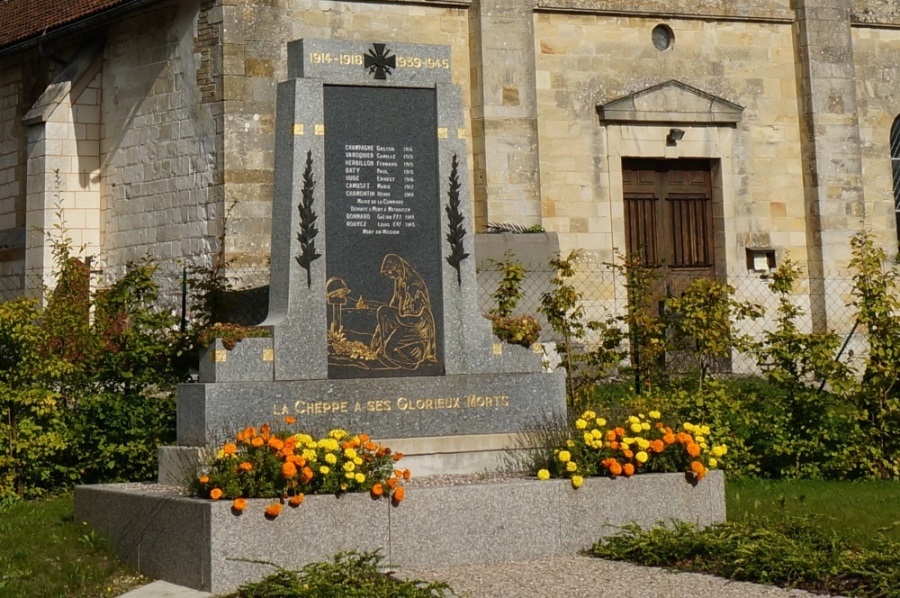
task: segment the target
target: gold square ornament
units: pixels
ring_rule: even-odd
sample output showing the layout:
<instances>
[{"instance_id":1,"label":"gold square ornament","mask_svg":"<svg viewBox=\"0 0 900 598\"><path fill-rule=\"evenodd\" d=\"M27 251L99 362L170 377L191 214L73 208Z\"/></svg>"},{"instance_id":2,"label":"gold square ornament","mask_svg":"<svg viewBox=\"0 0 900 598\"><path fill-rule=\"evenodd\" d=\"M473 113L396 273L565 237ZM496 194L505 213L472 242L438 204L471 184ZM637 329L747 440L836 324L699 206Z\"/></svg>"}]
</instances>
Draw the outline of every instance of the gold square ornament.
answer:
<instances>
[{"instance_id":1,"label":"gold square ornament","mask_svg":"<svg viewBox=\"0 0 900 598\"><path fill-rule=\"evenodd\" d=\"M437 133L439 139L447 139L448 137L448 129L445 127L439 127Z\"/></svg>"},{"instance_id":2,"label":"gold square ornament","mask_svg":"<svg viewBox=\"0 0 900 598\"><path fill-rule=\"evenodd\" d=\"M325 135L325 125L323 124L316 124L315 127L315 135L317 136L321 136Z\"/></svg>"},{"instance_id":3,"label":"gold square ornament","mask_svg":"<svg viewBox=\"0 0 900 598\"><path fill-rule=\"evenodd\" d=\"M304 135L304 125L301 123L294 123L292 128L294 136L295 135L300 136Z\"/></svg>"},{"instance_id":4,"label":"gold square ornament","mask_svg":"<svg viewBox=\"0 0 900 598\"><path fill-rule=\"evenodd\" d=\"M503 351L502 343L496 342L494 343L493 344L493 354L496 355L502 355Z\"/></svg>"},{"instance_id":5,"label":"gold square ornament","mask_svg":"<svg viewBox=\"0 0 900 598\"><path fill-rule=\"evenodd\" d=\"M225 363L227 360L227 350L214 350L211 355L212 361L215 363Z\"/></svg>"},{"instance_id":6,"label":"gold square ornament","mask_svg":"<svg viewBox=\"0 0 900 598\"><path fill-rule=\"evenodd\" d=\"M262 352L262 360L265 362L270 362L274 361L274 349L264 349Z\"/></svg>"}]
</instances>

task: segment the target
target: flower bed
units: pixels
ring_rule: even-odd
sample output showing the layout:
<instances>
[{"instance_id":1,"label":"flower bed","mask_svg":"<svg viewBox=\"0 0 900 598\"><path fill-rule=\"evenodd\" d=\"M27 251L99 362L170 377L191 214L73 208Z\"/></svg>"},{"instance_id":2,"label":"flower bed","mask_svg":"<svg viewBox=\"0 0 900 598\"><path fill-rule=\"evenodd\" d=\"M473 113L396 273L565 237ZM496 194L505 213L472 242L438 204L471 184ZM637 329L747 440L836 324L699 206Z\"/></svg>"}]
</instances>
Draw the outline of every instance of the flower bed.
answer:
<instances>
[{"instance_id":1,"label":"flower bed","mask_svg":"<svg viewBox=\"0 0 900 598\"><path fill-rule=\"evenodd\" d=\"M715 469L697 486L686 482L684 473L643 475L626 478L587 478L580 489L573 489L570 480L508 480L461 485L415 487L399 507L366 493L307 496L301 508L283 510L276 519L262 517L271 499L248 499L245 515L236 515L230 502L187 497L154 485L81 486L76 489L75 516L107 536L120 555L148 576L215 593L229 592L245 581L261 578L273 570L259 561L296 569L312 561L326 560L340 550L380 550L392 566L415 568L522 561L566 554L590 547L598 538L615 532L617 526L633 521L647 528L659 521L681 520L707 525L725 520L724 477Z\"/></svg>"}]
</instances>

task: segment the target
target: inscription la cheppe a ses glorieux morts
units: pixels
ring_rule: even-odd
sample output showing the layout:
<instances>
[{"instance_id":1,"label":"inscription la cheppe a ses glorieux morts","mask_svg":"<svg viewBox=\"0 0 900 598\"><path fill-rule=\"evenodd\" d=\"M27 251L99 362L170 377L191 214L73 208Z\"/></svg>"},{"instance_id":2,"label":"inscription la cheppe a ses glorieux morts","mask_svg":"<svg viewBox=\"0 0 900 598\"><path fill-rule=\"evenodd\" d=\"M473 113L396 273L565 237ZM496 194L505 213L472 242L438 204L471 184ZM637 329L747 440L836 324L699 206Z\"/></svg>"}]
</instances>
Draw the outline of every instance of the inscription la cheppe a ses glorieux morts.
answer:
<instances>
[{"instance_id":1,"label":"inscription la cheppe a ses glorieux morts","mask_svg":"<svg viewBox=\"0 0 900 598\"><path fill-rule=\"evenodd\" d=\"M399 397L393 400L339 401L307 401L300 399L292 404L273 405L272 414L278 416L309 416L360 413L390 413L418 411L475 409L506 409L510 407L509 395L479 395L471 394L466 396L425 398L414 399L403 397Z\"/></svg>"}]
</instances>

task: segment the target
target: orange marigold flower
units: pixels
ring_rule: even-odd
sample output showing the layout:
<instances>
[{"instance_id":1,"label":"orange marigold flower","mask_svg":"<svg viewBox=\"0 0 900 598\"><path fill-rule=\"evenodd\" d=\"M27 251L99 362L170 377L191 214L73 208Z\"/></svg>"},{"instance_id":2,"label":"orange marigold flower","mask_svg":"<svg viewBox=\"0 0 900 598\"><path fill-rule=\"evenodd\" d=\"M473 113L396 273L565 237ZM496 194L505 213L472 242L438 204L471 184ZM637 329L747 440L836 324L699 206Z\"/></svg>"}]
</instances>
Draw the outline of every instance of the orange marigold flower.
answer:
<instances>
[{"instance_id":1,"label":"orange marigold flower","mask_svg":"<svg viewBox=\"0 0 900 598\"><path fill-rule=\"evenodd\" d=\"M696 457L700 455L701 447L697 444L692 442L688 443L686 449L688 454L692 457Z\"/></svg>"},{"instance_id":2,"label":"orange marigold flower","mask_svg":"<svg viewBox=\"0 0 900 598\"><path fill-rule=\"evenodd\" d=\"M656 453L660 453L664 451L665 447L664 440L656 439L650 442L650 447L649 447L651 451Z\"/></svg>"},{"instance_id":3,"label":"orange marigold flower","mask_svg":"<svg viewBox=\"0 0 900 598\"><path fill-rule=\"evenodd\" d=\"M663 423L658 421L654 425L656 429L661 430L665 427Z\"/></svg>"},{"instance_id":4,"label":"orange marigold flower","mask_svg":"<svg viewBox=\"0 0 900 598\"><path fill-rule=\"evenodd\" d=\"M611 441L609 444L610 449L615 450L619 450L620 446L620 443L616 441Z\"/></svg>"},{"instance_id":5,"label":"orange marigold flower","mask_svg":"<svg viewBox=\"0 0 900 598\"><path fill-rule=\"evenodd\" d=\"M293 425L296 421L296 418L292 416L286 416L284 419L285 424L289 425Z\"/></svg>"},{"instance_id":6,"label":"orange marigold flower","mask_svg":"<svg viewBox=\"0 0 900 598\"><path fill-rule=\"evenodd\" d=\"M669 432L664 435L662 441L663 439L664 444L669 445L670 445L676 442L676 437L670 432Z\"/></svg>"},{"instance_id":7,"label":"orange marigold flower","mask_svg":"<svg viewBox=\"0 0 900 598\"><path fill-rule=\"evenodd\" d=\"M380 447L377 452L375 456L381 457L385 456L390 455L392 451L389 447Z\"/></svg>"},{"instance_id":8,"label":"orange marigold flower","mask_svg":"<svg viewBox=\"0 0 900 598\"><path fill-rule=\"evenodd\" d=\"M265 511L265 515L272 518L277 517L280 513L282 509L282 505L279 503L275 503L268 505Z\"/></svg>"},{"instance_id":9,"label":"orange marigold flower","mask_svg":"<svg viewBox=\"0 0 900 598\"><path fill-rule=\"evenodd\" d=\"M256 434L256 430L252 427L248 427L243 430L237 435L237 440L241 442L248 442Z\"/></svg>"},{"instance_id":10,"label":"orange marigold flower","mask_svg":"<svg viewBox=\"0 0 900 598\"><path fill-rule=\"evenodd\" d=\"M398 482L397 478L391 478L386 481L389 488L393 490L396 486L397 486Z\"/></svg>"},{"instance_id":11,"label":"orange marigold flower","mask_svg":"<svg viewBox=\"0 0 900 598\"><path fill-rule=\"evenodd\" d=\"M215 488L210 491L210 498L213 500L217 500L221 498L223 494L222 490L218 488Z\"/></svg>"},{"instance_id":12,"label":"orange marigold flower","mask_svg":"<svg viewBox=\"0 0 900 598\"><path fill-rule=\"evenodd\" d=\"M366 441L363 445L364 448L369 451L376 451L378 447L378 445L370 441Z\"/></svg>"},{"instance_id":13,"label":"orange marigold flower","mask_svg":"<svg viewBox=\"0 0 900 598\"><path fill-rule=\"evenodd\" d=\"M612 475L615 476L621 475L623 471L621 464L614 460L609 466L609 470Z\"/></svg>"},{"instance_id":14,"label":"orange marigold flower","mask_svg":"<svg viewBox=\"0 0 900 598\"><path fill-rule=\"evenodd\" d=\"M239 463L238 469L246 472L250 471L254 468L253 467L252 463L246 461Z\"/></svg>"},{"instance_id":15,"label":"orange marigold flower","mask_svg":"<svg viewBox=\"0 0 900 598\"><path fill-rule=\"evenodd\" d=\"M398 478L401 478L403 475L403 471L398 469L395 469L393 472L394 476Z\"/></svg>"},{"instance_id":16,"label":"orange marigold flower","mask_svg":"<svg viewBox=\"0 0 900 598\"><path fill-rule=\"evenodd\" d=\"M408 481L411 477L411 473L409 469L404 469L402 473L403 479Z\"/></svg>"},{"instance_id":17,"label":"orange marigold flower","mask_svg":"<svg viewBox=\"0 0 900 598\"><path fill-rule=\"evenodd\" d=\"M616 432L613 430L609 430L606 432L605 439L609 442L611 442L616 441L617 437Z\"/></svg>"},{"instance_id":18,"label":"orange marigold flower","mask_svg":"<svg viewBox=\"0 0 900 598\"><path fill-rule=\"evenodd\" d=\"M237 446L233 443L228 443L223 446L222 450L223 450L224 454L229 455L234 455L237 450Z\"/></svg>"},{"instance_id":19,"label":"orange marigold flower","mask_svg":"<svg viewBox=\"0 0 900 598\"><path fill-rule=\"evenodd\" d=\"M376 497L379 497L383 495L384 491L382 484L378 483L377 483L372 486L371 490L371 494Z\"/></svg>"},{"instance_id":20,"label":"orange marigold flower","mask_svg":"<svg viewBox=\"0 0 900 598\"><path fill-rule=\"evenodd\" d=\"M210 479L208 476L204 475L199 478L199 483L204 485L209 483Z\"/></svg>"},{"instance_id":21,"label":"orange marigold flower","mask_svg":"<svg viewBox=\"0 0 900 598\"><path fill-rule=\"evenodd\" d=\"M304 498L304 494L300 493L289 498L288 503L291 507L297 507L303 502Z\"/></svg>"},{"instance_id":22,"label":"orange marigold flower","mask_svg":"<svg viewBox=\"0 0 900 598\"><path fill-rule=\"evenodd\" d=\"M634 465L630 463L628 463L623 466L622 470L625 476L629 477L633 475L635 470Z\"/></svg>"},{"instance_id":23,"label":"orange marigold flower","mask_svg":"<svg viewBox=\"0 0 900 598\"><path fill-rule=\"evenodd\" d=\"M251 443L252 446L258 448L262 446L265 442L265 440L261 437L257 436L257 437L252 438Z\"/></svg>"},{"instance_id":24,"label":"orange marigold flower","mask_svg":"<svg viewBox=\"0 0 900 598\"><path fill-rule=\"evenodd\" d=\"M695 475L697 480L701 480L705 476L707 471L703 464L697 461L693 461L690 466L691 472Z\"/></svg>"},{"instance_id":25,"label":"orange marigold flower","mask_svg":"<svg viewBox=\"0 0 900 598\"><path fill-rule=\"evenodd\" d=\"M360 443L364 443L369 441L370 437L366 434L359 434L357 438Z\"/></svg>"},{"instance_id":26,"label":"orange marigold flower","mask_svg":"<svg viewBox=\"0 0 900 598\"><path fill-rule=\"evenodd\" d=\"M276 451L281 451L284 447L284 442L279 438L275 436L271 436L268 441L268 446L272 449Z\"/></svg>"},{"instance_id":27,"label":"orange marigold flower","mask_svg":"<svg viewBox=\"0 0 900 598\"><path fill-rule=\"evenodd\" d=\"M635 456L634 455L633 451L627 449L623 451L623 456L627 459L631 459Z\"/></svg>"},{"instance_id":28,"label":"orange marigold flower","mask_svg":"<svg viewBox=\"0 0 900 598\"><path fill-rule=\"evenodd\" d=\"M297 470L295 465L290 460L282 465L282 477L289 479L293 477L297 474Z\"/></svg>"},{"instance_id":29,"label":"orange marigold flower","mask_svg":"<svg viewBox=\"0 0 900 598\"><path fill-rule=\"evenodd\" d=\"M624 428L620 427L616 427L614 430L615 434L620 438L625 436L625 432Z\"/></svg>"},{"instance_id":30,"label":"orange marigold flower","mask_svg":"<svg viewBox=\"0 0 900 598\"><path fill-rule=\"evenodd\" d=\"M685 432L680 432L676 434L676 439L679 443L683 444L687 444L693 442L693 437L689 434Z\"/></svg>"},{"instance_id":31,"label":"orange marigold flower","mask_svg":"<svg viewBox=\"0 0 900 598\"><path fill-rule=\"evenodd\" d=\"M248 502L243 498L236 498L233 502L232 507L235 511L242 512L247 508Z\"/></svg>"},{"instance_id":32,"label":"orange marigold flower","mask_svg":"<svg viewBox=\"0 0 900 598\"><path fill-rule=\"evenodd\" d=\"M398 452L393 455L392 454L392 459L395 463L396 462L403 458L403 453L399 452Z\"/></svg>"},{"instance_id":33,"label":"orange marigold flower","mask_svg":"<svg viewBox=\"0 0 900 598\"><path fill-rule=\"evenodd\" d=\"M402 502L405 498L405 489L401 486L395 489L392 496L392 500L396 503Z\"/></svg>"},{"instance_id":34,"label":"orange marigold flower","mask_svg":"<svg viewBox=\"0 0 900 598\"><path fill-rule=\"evenodd\" d=\"M304 466L301 471L300 475L300 479L301 483L307 483L313 479L314 475L313 471L307 466Z\"/></svg>"}]
</instances>

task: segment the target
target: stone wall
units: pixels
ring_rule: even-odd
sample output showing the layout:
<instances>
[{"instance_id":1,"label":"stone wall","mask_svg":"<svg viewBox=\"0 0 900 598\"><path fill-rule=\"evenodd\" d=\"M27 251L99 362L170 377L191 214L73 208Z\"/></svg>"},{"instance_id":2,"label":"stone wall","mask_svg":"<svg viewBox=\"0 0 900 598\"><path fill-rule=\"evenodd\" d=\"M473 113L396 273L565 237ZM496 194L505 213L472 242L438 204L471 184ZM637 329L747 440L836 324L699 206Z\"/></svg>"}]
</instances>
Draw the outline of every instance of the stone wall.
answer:
<instances>
[{"instance_id":1,"label":"stone wall","mask_svg":"<svg viewBox=\"0 0 900 598\"><path fill-rule=\"evenodd\" d=\"M196 57L210 55L197 47L202 42L214 43L215 39L198 40L199 1L163 3L159 8L118 25L110 31L106 45L103 75L103 139L101 148L104 167L103 195L106 257L108 266L114 270L149 253L161 260L177 258L206 259L215 252L223 212L220 189L221 169L216 145L220 121L208 101L215 91L201 85L208 82L197 70L207 64Z\"/></svg>"},{"instance_id":2,"label":"stone wall","mask_svg":"<svg viewBox=\"0 0 900 598\"><path fill-rule=\"evenodd\" d=\"M21 100L23 93L23 73L21 57L0 61L0 295L23 289L24 255L24 241L25 133L21 121Z\"/></svg>"},{"instance_id":3,"label":"stone wall","mask_svg":"<svg viewBox=\"0 0 900 598\"><path fill-rule=\"evenodd\" d=\"M542 190L545 227L559 232L562 248L583 247L609 259L613 247L625 248L621 194L610 175L620 168L619 156L672 158L701 157L731 160L728 178L717 183L730 191L721 201L727 201L725 223L735 257L746 246L770 246L790 250L794 259L804 260L806 247L797 109L798 105L792 32L790 22L710 21L543 12L536 15L537 78ZM733 131L726 127L716 132L701 127L690 129L676 148L665 148L666 127L633 127L621 134L633 140L624 152L610 146L623 141L598 123L597 106L672 79L745 107L742 118ZM662 21L674 31L673 49L659 52L651 42L651 30Z\"/></svg>"}]
</instances>

